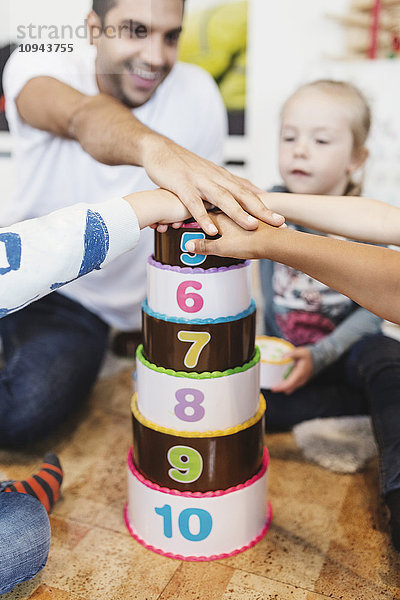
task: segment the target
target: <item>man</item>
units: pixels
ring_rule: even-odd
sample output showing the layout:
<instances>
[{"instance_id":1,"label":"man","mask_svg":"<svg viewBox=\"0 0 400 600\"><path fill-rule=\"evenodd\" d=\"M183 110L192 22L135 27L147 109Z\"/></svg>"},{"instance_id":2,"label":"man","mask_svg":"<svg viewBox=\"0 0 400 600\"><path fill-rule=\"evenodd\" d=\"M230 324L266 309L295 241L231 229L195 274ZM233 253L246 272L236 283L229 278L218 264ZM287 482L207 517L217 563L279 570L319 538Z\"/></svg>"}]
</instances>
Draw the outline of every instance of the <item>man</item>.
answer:
<instances>
[{"instance_id":1,"label":"man","mask_svg":"<svg viewBox=\"0 0 400 600\"><path fill-rule=\"evenodd\" d=\"M205 212L202 199L220 207L246 229L257 228L257 223L248 213L272 223L274 219L255 194L256 189L205 159L219 160L226 128L224 110L214 84L206 74L193 66L175 63L184 7L183 0L94 0L88 23L93 48L81 53L14 53L6 67L4 79L7 116L15 141L18 176L16 197L2 208L0 226L45 214L73 203L110 198L154 187L152 182L175 193L203 227L212 235L218 232ZM92 273L57 292L2 320L0 327L6 361L0 379L6 398L0 397L0 439L3 445L22 444L41 437L52 430L85 398L97 376L107 345L110 326L126 331L140 328L140 306L145 294L145 265L152 248L152 232L146 232L133 257L129 252L100 272Z\"/></svg>"}]
</instances>

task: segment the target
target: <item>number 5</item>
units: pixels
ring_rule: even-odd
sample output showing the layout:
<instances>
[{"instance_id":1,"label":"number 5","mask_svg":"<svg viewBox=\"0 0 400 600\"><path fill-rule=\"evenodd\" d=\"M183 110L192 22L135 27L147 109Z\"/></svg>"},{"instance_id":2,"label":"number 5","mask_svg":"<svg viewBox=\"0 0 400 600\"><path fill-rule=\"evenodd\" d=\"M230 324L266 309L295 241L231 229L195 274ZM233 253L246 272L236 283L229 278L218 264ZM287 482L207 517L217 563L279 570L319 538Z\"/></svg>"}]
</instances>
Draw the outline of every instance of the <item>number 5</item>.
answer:
<instances>
[{"instance_id":1,"label":"number 5","mask_svg":"<svg viewBox=\"0 0 400 600\"><path fill-rule=\"evenodd\" d=\"M182 263L188 266L198 266L203 263L208 258L204 255L192 254L186 252L186 243L189 241L199 239L205 239L205 234L198 232L186 232L182 235L180 248L185 252L179 257Z\"/></svg>"},{"instance_id":2,"label":"number 5","mask_svg":"<svg viewBox=\"0 0 400 600\"><path fill-rule=\"evenodd\" d=\"M187 342L191 342L192 345L186 354L184 361L184 365L188 368L193 368L197 366L200 354L211 338L210 333L206 332L184 331L179 331L177 336L180 341Z\"/></svg>"}]
</instances>

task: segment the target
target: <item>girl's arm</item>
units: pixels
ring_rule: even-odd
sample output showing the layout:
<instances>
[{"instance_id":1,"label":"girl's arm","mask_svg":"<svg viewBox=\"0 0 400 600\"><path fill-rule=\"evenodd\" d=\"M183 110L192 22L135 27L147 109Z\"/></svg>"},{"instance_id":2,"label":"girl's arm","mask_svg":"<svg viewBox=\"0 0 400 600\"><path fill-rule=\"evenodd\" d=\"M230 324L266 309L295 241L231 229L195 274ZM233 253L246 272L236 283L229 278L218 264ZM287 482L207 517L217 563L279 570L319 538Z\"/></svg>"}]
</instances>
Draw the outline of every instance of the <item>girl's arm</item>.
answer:
<instances>
[{"instance_id":1,"label":"girl's arm","mask_svg":"<svg viewBox=\"0 0 400 600\"><path fill-rule=\"evenodd\" d=\"M265 204L272 210L280 213L289 221L321 231L373 243L400 245L400 208L373 199L350 196L339 197L326 195L320 196L275 192L262 194L261 197Z\"/></svg>"},{"instance_id":2,"label":"girl's arm","mask_svg":"<svg viewBox=\"0 0 400 600\"><path fill-rule=\"evenodd\" d=\"M189 213L175 195L163 189L132 194L122 199L116 199L96 204L78 204L55 212L46 216L18 223L12 226L0 229L0 318L18 310L35 300L92 271L101 269L117 257L134 248L138 243L141 229L155 222L179 221L190 217Z\"/></svg>"},{"instance_id":3,"label":"girl's arm","mask_svg":"<svg viewBox=\"0 0 400 600\"><path fill-rule=\"evenodd\" d=\"M260 223L258 230L252 232L244 231L223 215L218 215L213 218L222 236L219 240L197 240L186 244L186 250L200 254L210 254L240 258L267 258L288 265L304 272L314 278L348 296L356 302L384 319L400 323L400 253L389 249L298 232L288 229L277 229Z\"/></svg>"}]
</instances>

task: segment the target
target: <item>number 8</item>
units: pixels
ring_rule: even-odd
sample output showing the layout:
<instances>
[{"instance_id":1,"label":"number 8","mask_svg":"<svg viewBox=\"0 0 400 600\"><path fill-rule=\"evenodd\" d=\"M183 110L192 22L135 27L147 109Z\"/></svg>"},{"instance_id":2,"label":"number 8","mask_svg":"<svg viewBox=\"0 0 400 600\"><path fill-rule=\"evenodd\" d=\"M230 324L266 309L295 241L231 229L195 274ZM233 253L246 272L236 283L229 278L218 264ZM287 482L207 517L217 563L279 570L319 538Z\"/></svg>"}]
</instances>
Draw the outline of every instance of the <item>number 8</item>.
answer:
<instances>
[{"instance_id":1,"label":"number 8","mask_svg":"<svg viewBox=\"0 0 400 600\"><path fill-rule=\"evenodd\" d=\"M205 415L205 409L201 405L204 401L204 394L199 390L189 388L185 388L177 391L175 394L176 399L178 403L174 409L175 414L181 421L192 422L200 421ZM192 401L186 398L192 396Z\"/></svg>"}]
</instances>

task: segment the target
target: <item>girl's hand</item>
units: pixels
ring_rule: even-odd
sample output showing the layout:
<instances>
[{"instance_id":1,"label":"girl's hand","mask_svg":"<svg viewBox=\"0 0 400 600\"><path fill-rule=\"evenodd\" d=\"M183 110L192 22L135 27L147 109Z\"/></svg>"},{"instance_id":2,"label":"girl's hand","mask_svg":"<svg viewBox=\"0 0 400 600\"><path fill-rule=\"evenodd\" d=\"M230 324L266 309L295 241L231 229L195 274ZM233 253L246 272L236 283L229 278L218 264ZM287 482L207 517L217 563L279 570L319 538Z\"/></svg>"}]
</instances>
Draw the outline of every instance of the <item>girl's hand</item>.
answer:
<instances>
[{"instance_id":1,"label":"girl's hand","mask_svg":"<svg viewBox=\"0 0 400 600\"><path fill-rule=\"evenodd\" d=\"M260 222L257 231L247 231L237 224L227 216L222 214L214 214L210 213L210 217L216 226L221 237L215 240L196 240L186 243L185 249L190 252L202 255L210 255L223 256L244 259L261 258L260 252L262 240L266 232L276 228Z\"/></svg>"},{"instance_id":2,"label":"girl's hand","mask_svg":"<svg viewBox=\"0 0 400 600\"><path fill-rule=\"evenodd\" d=\"M306 347L297 347L291 352L285 354L285 358L291 358L295 360L294 368L288 378L282 383L272 389L271 392L280 392L289 395L299 388L305 385L311 378L313 374L313 365L311 351Z\"/></svg>"}]
</instances>

